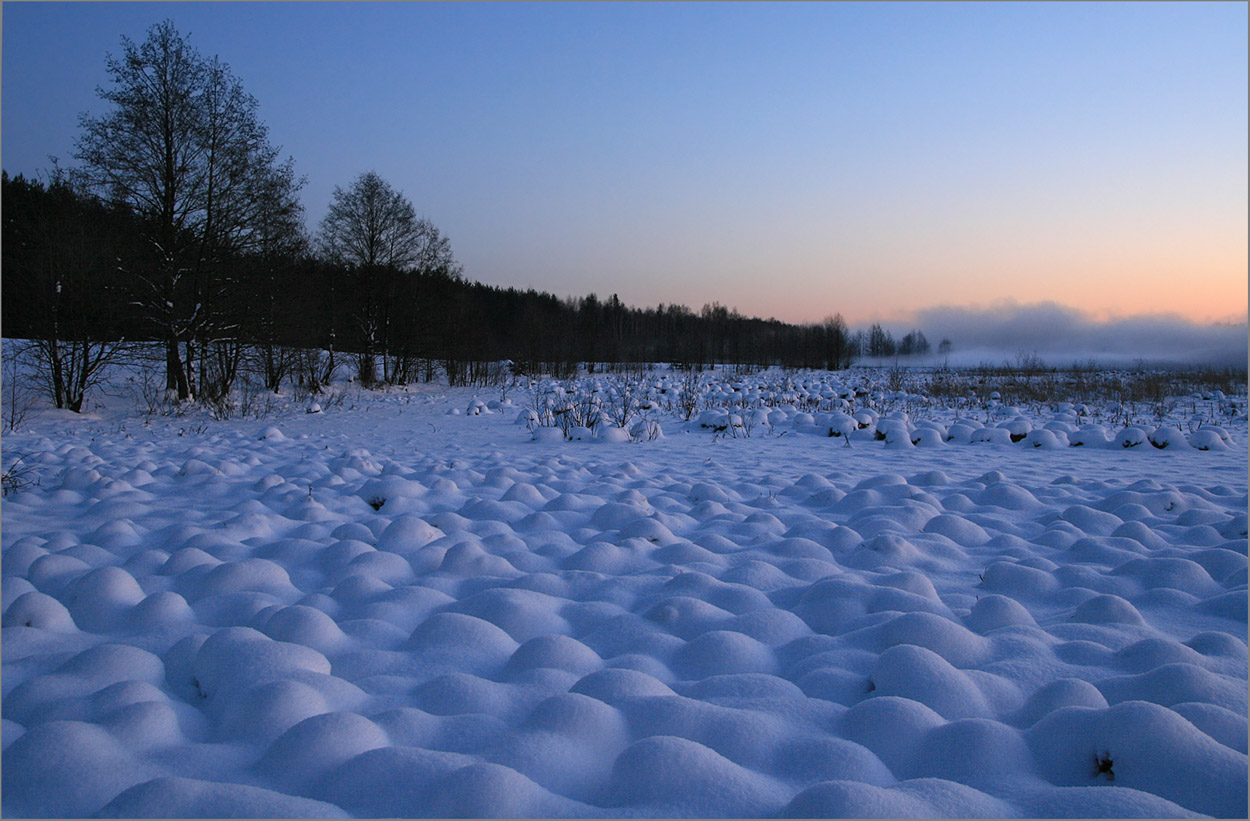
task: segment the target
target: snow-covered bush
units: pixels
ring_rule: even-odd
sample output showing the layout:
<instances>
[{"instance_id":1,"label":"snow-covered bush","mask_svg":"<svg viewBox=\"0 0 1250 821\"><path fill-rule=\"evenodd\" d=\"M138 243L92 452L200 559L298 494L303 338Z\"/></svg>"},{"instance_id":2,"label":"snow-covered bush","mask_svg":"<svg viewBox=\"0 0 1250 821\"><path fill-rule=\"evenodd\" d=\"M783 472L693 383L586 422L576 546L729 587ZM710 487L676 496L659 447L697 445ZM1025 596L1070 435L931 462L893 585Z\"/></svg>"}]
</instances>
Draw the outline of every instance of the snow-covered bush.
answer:
<instances>
[{"instance_id":1,"label":"snow-covered bush","mask_svg":"<svg viewBox=\"0 0 1250 821\"><path fill-rule=\"evenodd\" d=\"M1117 448L1128 449L1139 447L1145 444L1149 441L1147 431L1143 428L1136 426L1132 426L1119 431L1116 435L1113 441L1113 446Z\"/></svg>"},{"instance_id":2,"label":"snow-covered bush","mask_svg":"<svg viewBox=\"0 0 1250 821\"><path fill-rule=\"evenodd\" d=\"M1206 451L1223 451L1228 449L1228 446L1213 428L1201 428L1188 436L1189 444L1197 450Z\"/></svg>"},{"instance_id":3,"label":"snow-covered bush","mask_svg":"<svg viewBox=\"0 0 1250 821\"><path fill-rule=\"evenodd\" d=\"M1189 443L1186 436L1178 427L1168 426L1162 426L1149 433L1148 438L1150 444L1159 449L1178 448L1188 447Z\"/></svg>"},{"instance_id":4,"label":"snow-covered bush","mask_svg":"<svg viewBox=\"0 0 1250 821\"><path fill-rule=\"evenodd\" d=\"M1111 446L1111 439L1103 425L1093 424L1086 424L1069 435L1069 446L1080 446L1098 448Z\"/></svg>"}]
</instances>

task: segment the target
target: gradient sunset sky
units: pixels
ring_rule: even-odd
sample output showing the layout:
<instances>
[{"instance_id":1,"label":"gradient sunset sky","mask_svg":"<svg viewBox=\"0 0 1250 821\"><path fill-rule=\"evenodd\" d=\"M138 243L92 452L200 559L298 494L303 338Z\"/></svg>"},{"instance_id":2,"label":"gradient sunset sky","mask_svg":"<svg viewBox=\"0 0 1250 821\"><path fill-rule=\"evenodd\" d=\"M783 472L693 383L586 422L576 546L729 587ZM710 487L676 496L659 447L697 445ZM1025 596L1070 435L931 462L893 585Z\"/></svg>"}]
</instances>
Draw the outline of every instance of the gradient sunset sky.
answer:
<instances>
[{"instance_id":1,"label":"gradient sunset sky","mask_svg":"<svg viewBox=\"0 0 1250 821\"><path fill-rule=\"evenodd\" d=\"M302 193L311 228L325 214L333 188L375 169L443 230L470 279L570 295L617 293L629 305L722 303L746 314L809 322L838 310L849 322L900 321L930 307L1054 302L1102 319L1172 313L1196 322L1245 321L1248 271L1247 3L304 3L4 3L1 163L10 174L46 171L51 154L72 167L78 114L103 112L94 88L107 83L105 52L120 53L122 35L140 43L151 24L169 18L203 54L221 56L260 103L260 116L309 182Z\"/></svg>"}]
</instances>

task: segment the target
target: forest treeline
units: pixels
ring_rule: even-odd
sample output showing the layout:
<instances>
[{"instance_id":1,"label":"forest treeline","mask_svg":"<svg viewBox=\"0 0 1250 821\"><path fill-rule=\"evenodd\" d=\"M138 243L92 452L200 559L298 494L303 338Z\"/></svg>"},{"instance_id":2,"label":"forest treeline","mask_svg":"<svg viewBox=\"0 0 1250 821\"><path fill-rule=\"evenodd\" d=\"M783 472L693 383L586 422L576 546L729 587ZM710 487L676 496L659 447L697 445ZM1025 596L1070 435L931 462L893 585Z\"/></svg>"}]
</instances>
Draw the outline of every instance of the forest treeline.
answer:
<instances>
[{"instance_id":1,"label":"forest treeline","mask_svg":"<svg viewBox=\"0 0 1250 821\"><path fill-rule=\"evenodd\" d=\"M454 381L471 362L512 360L522 372L558 374L581 363L669 362L697 367L714 363L839 369L848 366L867 347L869 334L852 334L838 315L818 324L798 325L750 317L712 302L697 312L679 304L640 308L625 306L616 295L559 298L551 293L486 285L465 279L453 261L415 270L342 264L303 248L279 254L245 254L216 260L180 283L198 307L197 333L189 334L191 370L197 374L234 343L267 348L318 348L338 354L340 364L366 353L383 366L372 380L400 383L423 377L427 367L447 368ZM158 264L132 211L74 191L66 181L44 182L3 176L3 326L9 338L162 339L160 324L151 320L145 298L150 288L143 272Z\"/></svg>"},{"instance_id":2,"label":"forest treeline","mask_svg":"<svg viewBox=\"0 0 1250 821\"><path fill-rule=\"evenodd\" d=\"M447 238L398 191L372 171L335 190L328 213L314 232L306 231L294 162L270 144L254 100L222 62L198 54L170 22L153 26L142 44L123 39L123 55L107 62L112 85L97 92L108 106L104 115L81 117L74 168L57 168L42 181L3 173L3 328L5 337L31 339L57 406L79 410L86 385L137 341L163 343L165 388L172 397L216 399L228 395L242 371L257 374L272 391L289 379L316 391L337 373L348 372L367 387L444 377L453 385L479 381L487 363L510 360L518 374L568 376L580 368L660 361L698 369L716 363L747 367L844 368L860 357L929 353L923 333L914 330L898 342L879 325L852 334L838 313L819 323L799 324L748 317L714 302L697 312L678 304L643 309L624 305L616 295L560 298L550 293L486 285L466 279Z\"/></svg>"}]
</instances>

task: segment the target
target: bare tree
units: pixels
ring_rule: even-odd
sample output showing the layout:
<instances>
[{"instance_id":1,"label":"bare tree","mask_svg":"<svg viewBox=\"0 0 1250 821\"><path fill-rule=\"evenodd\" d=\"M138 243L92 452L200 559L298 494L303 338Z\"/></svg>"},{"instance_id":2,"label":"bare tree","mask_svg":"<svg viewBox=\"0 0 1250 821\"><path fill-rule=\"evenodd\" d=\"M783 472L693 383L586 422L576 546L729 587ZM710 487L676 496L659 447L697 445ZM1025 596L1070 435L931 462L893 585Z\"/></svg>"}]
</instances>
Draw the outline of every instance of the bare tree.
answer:
<instances>
[{"instance_id":1,"label":"bare tree","mask_svg":"<svg viewBox=\"0 0 1250 821\"><path fill-rule=\"evenodd\" d=\"M183 400L193 395L192 366L183 356L205 358L208 345L234 332L215 310L230 284L214 266L230 255L250 249L256 241L257 223L277 180L299 185L277 160L278 151L268 144L267 130L257 117L258 104L220 60L203 58L169 20L150 27L146 41L138 44L122 37L123 55L106 59L112 86L97 89L97 95L111 107L103 116L82 115L76 153L91 184L105 197L130 206L140 217L152 253L151 262L132 271L143 285L139 300L166 345L166 387Z\"/></svg>"},{"instance_id":2,"label":"bare tree","mask_svg":"<svg viewBox=\"0 0 1250 821\"><path fill-rule=\"evenodd\" d=\"M883 328L880 324L874 323L868 333L868 355L877 358L894 356L896 352L896 344L891 333Z\"/></svg>"},{"instance_id":3,"label":"bare tree","mask_svg":"<svg viewBox=\"0 0 1250 821\"><path fill-rule=\"evenodd\" d=\"M121 299L115 278L115 256L119 251L118 236L126 233L127 219L76 189L69 175L57 170L46 188L41 182L3 176L5 277L18 283L24 307L23 325L29 337L28 351L36 366L34 376L58 408L81 412L87 393L126 351L126 342L117 332Z\"/></svg>"},{"instance_id":4,"label":"bare tree","mask_svg":"<svg viewBox=\"0 0 1250 821\"><path fill-rule=\"evenodd\" d=\"M407 277L419 273L459 276L459 268L452 255L449 242L428 219L418 217L410 201L372 170L357 178L346 190L335 186L329 210L320 227L320 245L329 259L347 268L354 285L355 309L351 312L359 333L358 363L360 382L367 387L376 383L376 357L383 354L384 379L390 380L391 363L388 359L392 341L400 336L392 326L406 317L397 316L397 303ZM416 355L408 343L404 351L395 352L401 365Z\"/></svg>"},{"instance_id":5,"label":"bare tree","mask_svg":"<svg viewBox=\"0 0 1250 821\"><path fill-rule=\"evenodd\" d=\"M850 366L852 359L850 348L849 332L843 316L838 313L827 317L822 322L825 350L825 367L829 370L836 370Z\"/></svg>"},{"instance_id":6,"label":"bare tree","mask_svg":"<svg viewBox=\"0 0 1250 821\"><path fill-rule=\"evenodd\" d=\"M369 171L357 178L348 189L335 188L329 210L321 225L321 238L324 248L331 259L345 264L367 268L393 267L399 270L412 270L419 260L421 245L416 212L410 201L400 192L395 190L375 172Z\"/></svg>"},{"instance_id":7,"label":"bare tree","mask_svg":"<svg viewBox=\"0 0 1250 821\"><path fill-rule=\"evenodd\" d=\"M3 358L3 370L0 376L0 400L3 404L3 426L9 433L19 429L28 421L38 415L38 409L36 405L36 395L21 375L30 353L30 346L17 340L4 340L0 354Z\"/></svg>"},{"instance_id":8,"label":"bare tree","mask_svg":"<svg viewBox=\"0 0 1250 821\"><path fill-rule=\"evenodd\" d=\"M247 287L243 289L250 302L243 314L245 332L252 341L252 360L267 389L277 393L283 379L297 368L297 350L290 345L294 322L289 315L291 303L289 289L300 255L306 251L308 242L303 227L303 206L294 195L299 185L293 181L294 173L289 163L277 168L269 182L272 192L261 200L255 223L255 248L249 258Z\"/></svg>"}]
</instances>

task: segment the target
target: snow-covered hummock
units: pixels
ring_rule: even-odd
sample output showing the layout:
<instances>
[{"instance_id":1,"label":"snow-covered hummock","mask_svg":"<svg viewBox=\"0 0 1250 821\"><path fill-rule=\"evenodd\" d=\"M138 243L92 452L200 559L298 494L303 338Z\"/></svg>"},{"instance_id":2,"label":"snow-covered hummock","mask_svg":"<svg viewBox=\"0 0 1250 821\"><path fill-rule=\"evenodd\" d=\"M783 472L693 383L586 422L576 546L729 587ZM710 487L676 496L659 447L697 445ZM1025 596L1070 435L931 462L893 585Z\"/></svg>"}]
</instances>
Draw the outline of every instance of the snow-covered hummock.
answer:
<instances>
[{"instance_id":1,"label":"snow-covered hummock","mask_svg":"<svg viewBox=\"0 0 1250 821\"><path fill-rule=\"evenodd\" d=\"M861 410L801 420L815 435L801 435L780 405L735 436L665 418L667 437L631 437L619 428L535 437L514 413L494 413L465 389L419 396L364 395L353 412L341 407L193 428L186 419L141 420L123 409L80 418L48 413L4 442L6 454L29 453L40 482L3 500L3 812L4 816L202 817L864 817L1247 816L1247 454L1244 422L1178 433L1079 427L1076 420L920 422Z\"/></svg>"}]
</instances>

